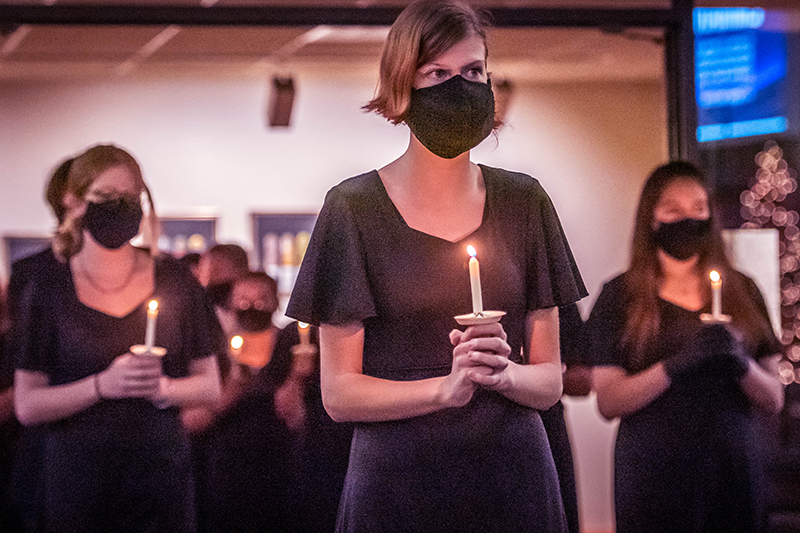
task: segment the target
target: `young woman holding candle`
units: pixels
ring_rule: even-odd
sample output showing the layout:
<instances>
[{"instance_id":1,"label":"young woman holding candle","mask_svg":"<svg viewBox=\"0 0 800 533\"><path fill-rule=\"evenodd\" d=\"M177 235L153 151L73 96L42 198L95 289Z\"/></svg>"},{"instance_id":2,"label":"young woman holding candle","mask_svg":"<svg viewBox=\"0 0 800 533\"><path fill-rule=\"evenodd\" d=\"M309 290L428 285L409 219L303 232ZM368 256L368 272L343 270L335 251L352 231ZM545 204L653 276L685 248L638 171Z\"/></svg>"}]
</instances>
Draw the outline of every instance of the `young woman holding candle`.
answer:
<instances>
[{"instance_id":1,"label":"young woman holding candle","mask_svg":"<svg viewBox=\"0 0 800 533\"><path fill-rule=\"evenodd\" d=\"M762 297L752 280L734 270L726 257L721 236L714 219L709 186L701 171L686 162L673 162L655 169L644 185L636 217L630 269L604 286L586 325L587 341L596 365L593 375L599 409L607 419L620 418L615 457L617 532L759 532L765 530L763 466L754 410L775 414L783 404L783 389L777 373L780 346L773 333ZM708 275L713 268L723 279L721 301L722 313L733 316L731 325L702 323L701 314L711 311L711 282Z\"/></svg>"},{"instance_id":2,"label":"young woman holding candle","mask_svg":"<svg viewBox=\"0 0 800 533\"><path fill-rule=\"evenodd\" d=\"M177 407L189 403L213 401L219 395L219 379L214 352L219 326L199 284L177 261L134 246L128 241L139 232L144 217L151 242L155 242L157 225L150 196L136 161L126 152L114 146L95 146L72 161L64 201L67 210L54 238L53 249L59 261L27 282L15 326L17 356L14 388L16 413L22 424L42 426L45 436L44 473L45 527L46 531L193 531L195 523L188 442L181 428ZM163 358L130 354L130 347L144 341L147 303L154 299L160 302L155 344L168 352Z\"/></svg>"},{"instance_id":3,"label":"young woman holding candle","mask_svg":"<svg viewBox=\"0 0 800 533\"><path fill-rule=\"evenodd\" d=\"M578 300L586 293L553 206L538 182L529 176L471 163L470 152L494 128L493 97L487 70L486 25L474 9L455 1L416 1L403 11L392 27L385 44L377 96L365 107L411 129L409 147L400 158L377 170L346 180L328 193L298 276L287 314L320 327L322 393L326 409L335 420L357 422L337 526L337 531L563 531L565 525L555 468L538 411L553 405L562 394L557 306ZM480 257L484 308L507 312L501 322L458 330L454 317L471 311L467 246L472 244Z\"/></svg>"}]
</instances>

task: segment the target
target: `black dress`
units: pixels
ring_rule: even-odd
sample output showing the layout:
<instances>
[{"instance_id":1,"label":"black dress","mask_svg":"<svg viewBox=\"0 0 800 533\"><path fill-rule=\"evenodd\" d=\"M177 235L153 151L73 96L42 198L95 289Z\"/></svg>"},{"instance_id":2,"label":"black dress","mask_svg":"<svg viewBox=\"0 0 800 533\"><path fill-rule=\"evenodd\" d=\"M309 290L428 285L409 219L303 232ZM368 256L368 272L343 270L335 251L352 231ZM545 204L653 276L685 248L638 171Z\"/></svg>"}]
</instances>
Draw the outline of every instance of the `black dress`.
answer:
<instances>
[{"instance_id":1,"label":"black dress","mask_svg":"<svg viewBox=\"0 0 800 533\"><path fill-rule=\"evenodd\" d=\"M205 431L193 437L193 442L197 484L198 530L202 533L226 533L295 532L298 519L295 480L296 461L291 445L290 433L274 412L274 385L257 382L246 384L241 397Z\"/></svg>"},{"instance_id":2,"label":"black dress","mask_svg":"<svg viewBox=\"0 0 800 533\"><path fill-rule=\"evenodd\" d=\"M12 483L12 474L17 454L17 448L19 440L20 426L12 412L8 418L4 419L0 418L0 527L4 532L11 533L23 531L23 522L19 511L14 504L11 497ZM13 385L13 365L10 360L9 346L7 332L0 330L0 393L6 393Z\"/></svg>"},{"instance_id":3,"label":"black dress","mask_svg":"<svg viewBox=\"0 0 800 533\"><path fill-rule=\"evenodd\" d=\"M189 448L176 408L159 409L145 399L103 400L70 417L44 425L44 501L47 531L194 531L195 524ZM15 329L18 339L16 368L45 373L51 385L70 383L103 370L118 356L127 352L130 346L143 343L146 319L146 301L120 319L81 304L77 297L69 265L59 263L28 282ZM155 343L168 349L163 361L164 374L174 378L188 376L191 359L212 356L219 326L201 288L188 271L174 259L163 257L156 260L154 297L160 302Z\"/></svg>"},{"instance_id":4,"label":"black dress","mask_svg":"<svg viewBox=\"0 0 800 533\"><path fill-rule=\"evenodd\" d=\"M453 316L472 312L466 244L475 245L481 265L484 308L508 312L502 321L515 361L520 362L528 311L574 302L586 292L552 204L537 181L522 174L481 166L487 195L481 225L473 234L454 243L409 228L387 194L376 170L345 181L328 193L299 273L287 314L305 322L333 324L361 321L365 329L363 371L366 375L398 381L416 380L448 375L453 361L448 333L457 326ZM337 524L337 531L427 532L564 531L565 525L554 463L538 411L518 405L497 393L479 390L467 406L403 420L357 424Z\"/></svg>"},{"instance_id":5,"label":"black dress","mask_svg":"<svg viewBox=\"0 0 800 533\"><path fill-rule=\"evenodd\" d=\"M672 383L666 391L647 406L634 413L621 417L615 449L615 506L618 532L717 532L744 533L765 531L765 508L764 449L750 405L737 381L727 370L723 361L716 360L703 365L694 373ZM618 366L630 373L638 373L681 350L702 326L699 315L709 309L693 312L660 299L661 325L655 342L641 364L633 364L627 351L619 348L626 308L623 276L619 276L605 285L586 324L587 338L597 366ZM780 352L780 344L773 338L762 344L752 356L758 359ZM756 286L747 279L749 292L768 323L766 308Z\"/></svg>"},{"instance_id":6,"label":"black dress","mask_svg":"<svg viewBox=\"0 0 800 533\"><path fill-rule=\"evenodd\" d=\"M14 429L14 448L9 450L9 459L11 463L11 474L10 495L14 511L18 516L24 530L29 531L39 531L43 513L42 468L44 441L42 427L22 427L15 419L7 425ZM49 245L42 251L20 259L12 263L7 295L9 314L12 324L16 322L29 281L56 271L59 263ZM10 341L6 343L7 356L5 361L9 370L9 386L13 384L14 356L18 351Z\"/></svg>"},{"instance_id":7,"label":"black dress","mask_svg":"<svg viewBox=\"0 0 800 533\"><path fill-rule=\"evenodd\" d=\"M335 527L338 506L348 465L353 429L353 424L334 422L324 409L321 396L319 361L317 357L313 371L304 384L303 397L306 414L306 423L294 440L296 467L295 483L299 505L297 511L296 533L331 533ZM293 322L282 329L278 336L271 361L259 374L258 379L269 379L281 385L288 376L293 360L292 347L300 343L297 323ZM309 342L318 347L317 327L310 327Z\"/></svg>"},{"instance_id":8,"label":"black dress","mask_svg":"<svg viewBox=\"0 0 800 533\"><path fill-rule=\"evenodd\" d=\"M562 502L564 507L569 533L580 533L579 514L574 463L563 403L560 399L554 406L540 413L546 432L558 475ZM581 346L583 322L576 304L559 307L559 332L561 359L562 363L568 365L590 365Z\"/></svg>"}]
</instances>

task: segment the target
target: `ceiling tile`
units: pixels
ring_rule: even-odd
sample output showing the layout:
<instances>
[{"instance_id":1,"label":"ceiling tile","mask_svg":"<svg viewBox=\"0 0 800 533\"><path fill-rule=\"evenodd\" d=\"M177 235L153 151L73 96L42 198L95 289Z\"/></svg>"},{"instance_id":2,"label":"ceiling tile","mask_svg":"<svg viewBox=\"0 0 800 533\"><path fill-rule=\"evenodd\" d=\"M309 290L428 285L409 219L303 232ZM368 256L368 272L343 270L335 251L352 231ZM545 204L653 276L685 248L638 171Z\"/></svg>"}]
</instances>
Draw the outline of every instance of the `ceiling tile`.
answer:
<instances>
[{"instance_id":1,"label":"ceiling tile","mask_svg":"<svg viewBox=\"0 0 800 533\"><path fill-rule=\"evenodd\" d=\"M59 60L72 61L86 59L127 59L162 31L164 27L140 26L33 26L31 30L19 44L10 57L16 60Z\"/></svg>"}]
</instances>

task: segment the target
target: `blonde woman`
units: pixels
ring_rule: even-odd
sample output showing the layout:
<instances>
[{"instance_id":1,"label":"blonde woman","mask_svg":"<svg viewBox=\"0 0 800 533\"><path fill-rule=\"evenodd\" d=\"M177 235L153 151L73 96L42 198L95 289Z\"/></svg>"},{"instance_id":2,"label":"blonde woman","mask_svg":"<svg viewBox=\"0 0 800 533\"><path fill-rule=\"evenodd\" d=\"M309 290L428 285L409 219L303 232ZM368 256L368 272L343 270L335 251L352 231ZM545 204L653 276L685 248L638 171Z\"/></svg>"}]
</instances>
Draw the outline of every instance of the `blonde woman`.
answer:
<instances>
[{"instance_id":1,"label":"blonde woman","mask_svg":"<svg viewBox=\"0 0 800 533\"><path fill-rule=\"evenodd\" d=\"M134 246L129 241L145 226L154 234L155 218L152 202L138 165L132 156L116 146L94 146L72 161L63 202L67 210L54 238L53 249L59 262L29 280L21 299L19 319L15 325L18 347L14 388L16 413L22 424L41 426L45 433L44 476L45 530L55 531L194 531L195 524L188 444L178 417L179 405L215 401L220 389L212 332L220 329L200 287L187 271L174 260ZM159 302L155 344L167 349L164 358L131 354L130 347L144 342L147 304L153 298Z\"/></svg>"}]
</instances>

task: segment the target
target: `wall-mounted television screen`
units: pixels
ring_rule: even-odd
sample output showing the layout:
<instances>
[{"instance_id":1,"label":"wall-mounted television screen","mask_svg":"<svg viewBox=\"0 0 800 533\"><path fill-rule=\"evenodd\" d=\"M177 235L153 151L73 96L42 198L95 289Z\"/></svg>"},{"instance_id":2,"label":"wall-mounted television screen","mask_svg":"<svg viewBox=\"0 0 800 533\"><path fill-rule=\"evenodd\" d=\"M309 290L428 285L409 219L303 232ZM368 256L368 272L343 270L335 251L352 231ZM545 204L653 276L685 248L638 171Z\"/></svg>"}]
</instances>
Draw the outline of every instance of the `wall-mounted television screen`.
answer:
<instances>
[{"instance_id":1,"label":"wall-mounted television screen","mask_svg":"<svg viewBox=\"0 0 800 533\"><path fill-rule=\"evenodd\" d=\"M755 8L695 8L692 13L695 38L695 90L698 113L697 141L705 142L753 136L784 133L795 127L797 101L792 99L792 80L790 50L783 12Z\"/></svg>"}]
</instances>

